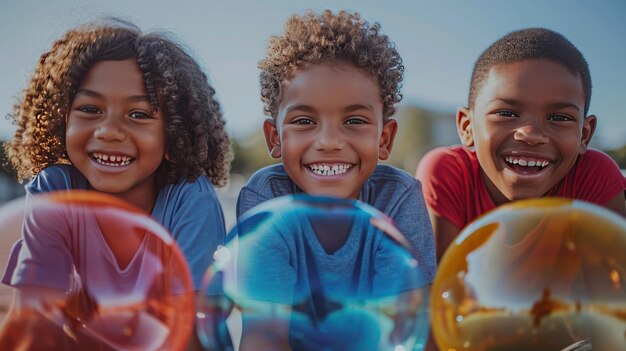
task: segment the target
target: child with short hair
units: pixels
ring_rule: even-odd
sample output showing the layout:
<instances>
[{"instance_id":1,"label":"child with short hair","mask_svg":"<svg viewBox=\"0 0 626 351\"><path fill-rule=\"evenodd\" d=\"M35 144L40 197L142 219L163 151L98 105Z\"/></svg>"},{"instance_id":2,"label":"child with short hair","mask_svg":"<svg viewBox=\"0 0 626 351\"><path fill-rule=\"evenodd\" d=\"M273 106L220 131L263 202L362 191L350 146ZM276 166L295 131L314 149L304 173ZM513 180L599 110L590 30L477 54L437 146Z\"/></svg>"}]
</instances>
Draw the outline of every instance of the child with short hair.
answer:
<instances>
[{"instance_id":1,"label":"child with short hair","mask_svg":"<svg viewBox=\"0 0 626 351\"><path fill-rule=\"evenodd\" d=\"M424 276L425 284L432 282L435 270L434 240L420 185L410 174L390 166L377 163L389 157L397 130L397 122L391 118L401 97L400 89L404 68L401 57L388 37L380 33L380 24L365 22L359 14L342 11L336 14L328 10L318 15L310 11L301 16L293 15L287 19L283 34L270 39L266 57L259 63L261 94L267 116L263 128L268 149L273 158L282 158L282 163L264 168L256 172L242 189L237 202L237 215L241 218L248 210L265 201L285 195L302 193L360 200L376 208L391 218L410 243ZM296 299L299 294L291 289L307 292L313 299L352 283L348 293L357 296L357 291L376 291L375 275L395 268L397 276L386 278L400 282L411 277L400 273L400 269L382 258L382 250L372 235L367 235L367 228L355 223L346 226L328 225L323 229L306 226L307 218L303 217L299 223L305 230L289 233L285 240L262 244L263 248L270 245L270 251L282 253L267 257L253 248L238 247L242 253L257 252L266 265L254 279L266 282L264 289L277 295L290 297L281 300L287 308L297 308L299 303L311 303ZM304 350L313 349L376 349L386 341L383 330L372 331L354 321L365 321L364 316L339 310L333 318L326 318L321 322L295 319L288 328L299 335L291 338L292 348ZM271 323L264 326L249 328L244 315L242 347L258 348L258 342L245 342L258 336L275 345L285 340L284 330ZM353 337L359 330L369 337L355 344ZM320 272L320 283L307 285L315 281L316 272ZM347 328L333 328L334 322ZM298 338L304 339L304 345L296 342ZM255 318L248 318L248 322L255 324Z\"/></svg>"},{"instance_id":2,"label":"child with short hair","mask_svg":"<svg viewBox=\"0 0 626 351\"><path fill-rule=\"evenodd\" d=\"M284 195L302 193L358 199L373 206L390 217L415 248L425 273L431 280L434 275L435 265L433 236L419 182L405 172L391 166L378 164L378 160L386 160L390 154L397 129L397 122L390 117L395 111L394 105L402 99L400 88L404 69L400 55L386 35L381 34L379 23L369 24L358 15L341 11L337 15L327 10L318 15L310 11L303 16L293 15L286 21L284 35L270 38L266 58L259 63L261 92L265 112L269 117L264 122L263 128L268 149L273 158L282 158L282 164L273 165L257 171L242 189L237 202L237 215L240 216L253 207L267 200Z\"/></svg>"},{"instance_id":3,"label":"child with short hair","mask_svg":"<svg viewBox=\"0 0 626 351\"><path fill-rule=\"evenodd\" d=\"M436 238L438 260L463 227L485 212L510 201L547 196L557 196L587 201L598 204L626 216L624 193L626 181L615 162L602 152L587 148L596 127L596 116L588 114L591 95L591 80L588 64L579 50L561 34L542 28L529 28L510 33L493 43L476 61L472 75L467 107L459 108L456 117L458 134L464 146L443 147L432 150L421 159L415 175L422 183Z\"/></svg>"},{"instance_id":4,"label":"child with short hair","mask_svg":"<svg viewBox=\"0 0 626 351\"><path fill-rule=\"evenodd\" d=\"M166 33L143 33L134 25L118 19L106 19L70 30L42 56L22 99L15 105L12 117L17 127L14 137L4 146L9 159L17 172L19 181L35 176L26 186L27 195L56 190L85 189L114 195L149 213L170 232L183 252L191 271L194 285L198 289L203 275L213 259L212 255L225 236L223 213L212 185L222 185L227 179L231 157L229 137L226 133L219 104L214 97L215 92L197 61L179 44ZM2 282L15 286L34 284L27 279L38 275L21 269L47 270L45 260L40 260L41 266L19 264L20 251L38 250L45 253L45 243L31 242L27 238L17 243L12 253L13 266L9 265ZM72 268L59 266L60 262L54 262L58 270Z\"/></svg>"}]
</instances>

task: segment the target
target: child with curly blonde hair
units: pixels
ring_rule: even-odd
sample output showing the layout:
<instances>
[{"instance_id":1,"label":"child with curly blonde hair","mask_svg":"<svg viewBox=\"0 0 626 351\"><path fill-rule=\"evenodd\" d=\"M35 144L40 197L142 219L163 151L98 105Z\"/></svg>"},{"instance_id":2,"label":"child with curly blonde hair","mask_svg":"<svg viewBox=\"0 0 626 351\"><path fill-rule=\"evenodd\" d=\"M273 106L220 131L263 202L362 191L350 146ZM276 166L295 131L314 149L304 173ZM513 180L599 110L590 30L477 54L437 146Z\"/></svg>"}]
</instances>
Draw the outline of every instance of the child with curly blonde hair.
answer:
<instances>
[{"instance_id":1,"label":"child with curly blonde hair","mask_svg":"<svg viewBox=\"0 0 626 351\"><path fill-rule=\"evenodd\" d=\"M223 185L227 179L231 159L230 140L225 130L220 107L214 96L215 92L198 63L183 47L165 33L143 33L134 25L118 19L108 19L71 29L42 56L23 96L15 106L12 117L18 128L14 136L4 147L20 181L34 177L26 186L27 195L56 190L87 189L114 195L147 212L170 231L186 257L197 290L203 274L212 261L212 254L225 237L224 218L213 185ZM34 275L20 269L25 266L45 271L51 267L16 264L19 269L9 266L3 281L14 286L32 283L27 280ZM37 241L27 242L26 238L13 248L13 263L23 250L45 250L45 243Z\"/></svg>"},{"instance_id":2,"label":"child with curly blonde hair","mask_svg":"<svg viewBox=\"0 0 626 351\"><path fill-rule=\"evenodd\" d=\"M402 96L400 90L404 67L398 51L386 35L382 34L378 23L370 24L357 13L340 12L335 14L328 10L317 15L311 11L287 18L283 34L270 39L266 58L259 63L261 92L265 113L269 116L262 125L268 149L273 158L282 158L282 162L257 171L239 193L237 213L240 217L255 205L280 196L302 193L359 200L376 208L391 218L410 243L424 276L424 284L431 282L435 271L434 239L420 185L410 174L388 165L379 165L377 161L389 158L398 126L392 116ZM241 346L258 350L259 340L277 345L289 338L292 349L372 350L388 341L384 331L366 315L335 310L333 317L315 317L325 314L317 308L324 304L315 302L330 291L342 291L349 296L357 296L357 292L376 291L382 281L401 282L407 278L398 267L381 254L383 250L372 236L360 235L358 224L352 223L346 228L330 225L291 233L282 240L260 242L257 249L246 250L244 240L240 240L239 251L249 253L246 260L254 262L254 255L259 255L264 268L241 284L263 282L263 291L274 298L270 301L296 310L301 304L313 306L308 319L302 320L295 318L288 323L263 320L264 327L254 317L244 318ZM300 302L301 291L311 296L310 300ZM275 255L262 255L267 247Z\"/></svg>"}]
</instances>

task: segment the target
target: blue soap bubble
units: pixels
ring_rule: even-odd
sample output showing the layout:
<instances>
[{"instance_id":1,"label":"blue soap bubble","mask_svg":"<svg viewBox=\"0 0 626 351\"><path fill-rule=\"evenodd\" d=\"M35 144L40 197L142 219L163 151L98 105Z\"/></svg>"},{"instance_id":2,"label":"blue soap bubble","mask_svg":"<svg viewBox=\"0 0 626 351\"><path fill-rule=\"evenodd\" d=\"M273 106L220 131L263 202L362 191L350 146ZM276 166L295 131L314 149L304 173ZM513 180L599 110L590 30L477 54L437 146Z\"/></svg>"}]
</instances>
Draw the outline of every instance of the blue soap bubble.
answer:
<instances>
[{"instance_id":1,"label":"blue soap bubble","mask_svg":"<svg viewBox=\"0 0 626 351\"><path fill-rule=\"evenodd\" d=\"M501 207L481 217L466 227L448 249L441 260L431 292L432 330L440 350L591 350L626 350L626 220L608 209L584 202L553 198L543 198L516 202Z\"/></svg>"},{"instance_id":2,"label":"blue soap bubble","mask_svg":"<svg viewBox=\"0 0 626 351\"><path fill-rule=\"evenodd\" d=\"M423 350L428 330L428 281L407 240L395 227L390 219L369 205L353 200L303 195L293 195L270 200L249 211L230 233L226 244L215 253L215 262L206 273L199 296L197 323L199 338L207 350L359 350Z\"/></svg>"}]
</instances>

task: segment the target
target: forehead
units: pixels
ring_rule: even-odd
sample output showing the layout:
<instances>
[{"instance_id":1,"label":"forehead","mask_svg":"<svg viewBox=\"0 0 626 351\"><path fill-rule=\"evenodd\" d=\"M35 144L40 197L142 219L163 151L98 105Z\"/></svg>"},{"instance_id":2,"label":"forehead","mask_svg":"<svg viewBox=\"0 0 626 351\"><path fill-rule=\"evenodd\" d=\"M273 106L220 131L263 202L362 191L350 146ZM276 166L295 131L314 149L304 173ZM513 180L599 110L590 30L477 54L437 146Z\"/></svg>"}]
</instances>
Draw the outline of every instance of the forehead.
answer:
<instances>
[{"instance_id":1,"label":"forehead","mask_svg":"<svg viewBox=\"0 0 626 351\"><path fill-rule=\"evenodd\" d=\"M127 59L125 60L108 60L95 62L89 69L79 85L79 89L84 88L95 89L96 91L103 90L109 90L114 91L118 94L122 95L144 93L145 89L142 71L140 69L136 59Z\"/></svg>"},{"instance_id":2,"label":"forehead","mask_svg":"<svg viewBox=\"0 0 626 351\"><path fill-rule=\"evenodd\" d=\"M573 73L561 64L545 59L531 59L517 62L494 65L489 70L475 100L485 102L495 98L512 98L538 102L552 100L566 101L583 107L585 102L581 76Z\"/></svg>"},{"instance_id":3,"label":"forehead","mask_svg":"<svg viewBox=\"0 0 626 351\"><path fill-rule=\"evenodd\" d=\"M383 103L379 87L376 80L352 64L333 62L316 64L296 72L290 81L283 84L281 98L278 108L279 112L298 106L307 106L317 110L329 110L341 108L352 105L368 105L382 112Z\"/></svg>"}]
</instances>

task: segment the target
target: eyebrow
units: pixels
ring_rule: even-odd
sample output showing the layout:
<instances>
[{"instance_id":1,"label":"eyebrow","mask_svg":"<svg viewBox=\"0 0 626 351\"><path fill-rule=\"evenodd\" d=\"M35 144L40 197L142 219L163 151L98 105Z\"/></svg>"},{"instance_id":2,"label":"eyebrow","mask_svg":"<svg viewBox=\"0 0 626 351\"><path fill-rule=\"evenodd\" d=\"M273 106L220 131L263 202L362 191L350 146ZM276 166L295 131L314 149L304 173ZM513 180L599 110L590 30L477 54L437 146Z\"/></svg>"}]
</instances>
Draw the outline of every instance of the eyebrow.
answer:
<instances>
[{"instance_id":1,"label":"eyebrow","mask_svg":"<svg viewBox=\"0 0 626 351\"><path fill-rule=\"evenodd\" d=\"M568 102L556 102L548 105L551 108L557 109L566 108L572 108L578 110L576 111L580 111L580 108L575 104ZM499 98L495 98L490 101L491 102L503 102L510 105L515 106L521 106L524 104L520 101L515 99Z\"/></svg>"},{"instance_id":2,"label":"eyebrow","mask_svg":"<svg viewBox=\"0 0 626 351\"><path fill-rule=\"evenodd\" d=\"M308 105L300 104L296 104L298 105L295 105L287 107L286 112L287 113L289 113L295 110L297 110L305 112L315 112L316 110L312 107Z\"/></svg>"},{"instance_id":3,"label":"eyebrow","mask_svg":"<svg viewBox=\"0 0 626 351\"><path fill-rule=\"evenodd\" d=\"M370 104L351 104L353 105L346 106L344 109L345 112L352 112L358 110L365 109L371 111L375 111L374 107ZM286 109L287 113L291 112L295 110L306 112L312 112L310 113L316 112L316 109L308 105L302 104L296 104L298 105L291 106Z\"/></svg>"},{"instance_id":4,"label":"eyebrow","mask_svg":"<svg viewBox=\"0 0 626 351\"><path fill-rule=\"evenodd\" d=\"M83 94L84 95L96 98L101 98L104 96L103 95L95 91L88 89L82 88L77 90L76 89L75 95ZM145 101L150 102L150 100L147 95L135 95L128 97L127 100L140 102Z\"/></svg>"},{"instance_id":5,"label":"eyebrow","mask_svg":"<svg viewBox=\"0 0 626 351\"><path fill-rule=\"evenodd\" d=\"M347 112L352 112L358 110L365 109L370 111L374 111L375 109L373 105L369 104L354 104L347 106L344 110Z\"/></svg>"}]
</instances>

